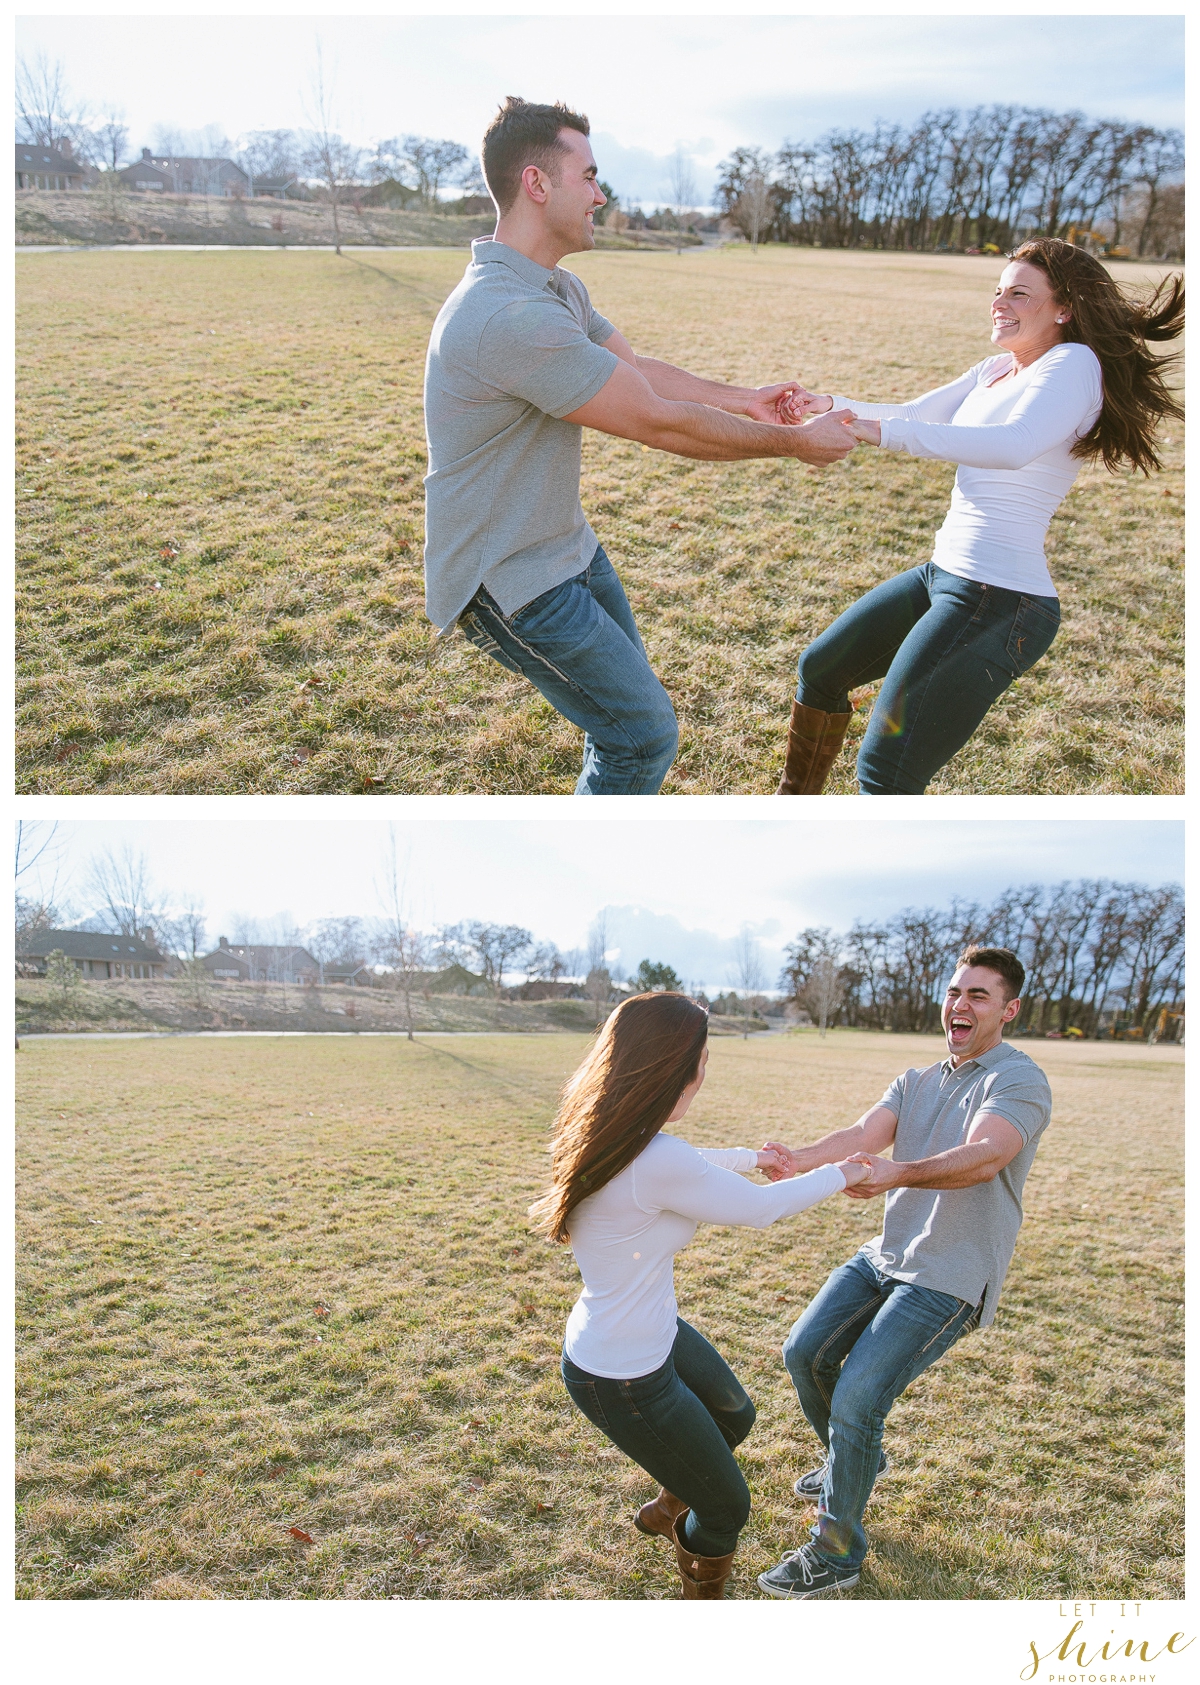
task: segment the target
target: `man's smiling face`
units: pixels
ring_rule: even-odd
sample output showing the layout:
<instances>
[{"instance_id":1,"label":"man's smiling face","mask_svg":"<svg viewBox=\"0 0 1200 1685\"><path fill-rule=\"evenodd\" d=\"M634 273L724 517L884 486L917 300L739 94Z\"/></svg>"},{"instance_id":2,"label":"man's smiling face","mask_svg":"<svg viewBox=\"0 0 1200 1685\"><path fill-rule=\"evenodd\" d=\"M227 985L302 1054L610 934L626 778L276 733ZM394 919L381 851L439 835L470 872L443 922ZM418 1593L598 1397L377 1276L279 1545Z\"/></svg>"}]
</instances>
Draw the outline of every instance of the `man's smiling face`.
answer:
<instances>
[{"instance_id":1,"label":"man's smiling face","mask_svg":"<svg viewBox=\"0 0 1200 1685\"><path fill-rule=\"evenodd\" d=\"M1000 1043L1004 1024L1012 1021L1020 1012L1020 998L1008 998L1004 979L996 972L984 966L961 966L956 971L947 989L942 1015L948 1050L955 1064L972 1059Z\"/></svg>"},{"instance_id":2,"label":"man's smiling face","mask_svg":"<svg viewBox=\"0 0 1200 1685\"><path fill-rule=\"evenodd\" d=\"M608 202L596 183L597 168L588 137L571 128L564 128L557 137L563 150L556 158L546 216L547 228L563 246L564 253L591 249L594 245L593 212Z\"/></svg>"}]
</instances>

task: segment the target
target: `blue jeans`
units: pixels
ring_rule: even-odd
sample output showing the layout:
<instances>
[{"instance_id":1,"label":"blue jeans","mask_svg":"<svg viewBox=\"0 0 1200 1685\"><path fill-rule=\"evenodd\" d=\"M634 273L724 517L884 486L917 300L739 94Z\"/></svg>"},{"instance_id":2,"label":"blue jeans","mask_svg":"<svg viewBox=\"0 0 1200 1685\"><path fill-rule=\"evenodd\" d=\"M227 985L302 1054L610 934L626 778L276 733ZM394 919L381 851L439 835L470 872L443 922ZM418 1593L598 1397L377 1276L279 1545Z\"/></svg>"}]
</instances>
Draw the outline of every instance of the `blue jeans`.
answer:
<instances>
[{"instance_id":1,"label":"blue jeans","mask_svg":"<svg viewBox=\"0 0 1200 1685\"><path fill-rule=\"evenodd\" d=\"M859 788L865 794L920 794L937 771L968 741L997 697L1048 650L1059 628L1060 612L1056 597L1031 596L962 578L929 562L878 585L841 614L799 657L797 701L829 713L849 712L849 691L859 685L884 677L857 759Z\"/></svg>"},{"instance_id":2,"label":"blue jeans","mask_svg":"<svg viewBox=\"0 0 1200 1685\"><path fill-rule=\"evenodd\" d=\"M977 1321L978 1308L950 1295L886 1277L861 1252L834 1271L790 1332L782 1352L804 1413L829 1455L812 1539L818 1554L838 1567L858 1569L867 1553L867 1539L861 1521L876 1477L885 1419L899 1394Z\"/></svg>"},{"instance_id":3,"label":"blue jeans","mask_svg":"<svg viewBox=\"0 0 1200 1685\"><path fill-rule=\"evenodd\" d=\"M725 1361L705 1338L679 1318L677 1336L667 1361L657 1370L632 1380L615 1380L588 1374L563 1355L562 1372L569 1395L583 1414L655 1480L691 1508L685 1526L686 1543L700 1556L723 1556L733 1551L750 1512L750 1492L731 1451L748 1435L756 1416L754 1405Z\"/></svg>"},{"instance_id":4,"label":"blue jeans","mask_svg":"<svg viewBox=\"0 0 1200 1685\"><path fill-rule=\"evenodd\" d=\"M481 586L458 620L466 638L511 671L523 674L557 711L585 732L583 765L575 795L650 794L658 792L678 748L678 728L670 699L650 666L623 588L602 547L598 547L587 569L505 617L485 588Z\"/></svg>"}]
</instances>

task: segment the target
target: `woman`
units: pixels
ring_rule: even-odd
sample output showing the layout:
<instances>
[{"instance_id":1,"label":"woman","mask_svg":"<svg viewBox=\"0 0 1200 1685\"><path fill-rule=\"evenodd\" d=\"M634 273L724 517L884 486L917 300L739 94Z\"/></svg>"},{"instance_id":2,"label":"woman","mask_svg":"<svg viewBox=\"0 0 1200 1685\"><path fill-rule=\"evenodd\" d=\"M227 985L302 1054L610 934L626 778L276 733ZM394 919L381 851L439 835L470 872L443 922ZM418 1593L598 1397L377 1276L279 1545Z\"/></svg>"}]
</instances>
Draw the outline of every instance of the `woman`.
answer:
<instances>
[{"instance_id":1,"label":"woman","mask_svg":"<svg viewBox=\"0 0 1200 1685\"><path fill-rule=\"evenodd\" d=\"M707 1012L679 993L634 996L617 1007L565 1091L556 1122L552 1189L531 1210L554 1241L570 1243L585 1284L567 1323L562 1370L569 1395L584 1414L663 1487L634 1517L639 1530L673 1539L685 1599L721 1599L750 1503L749 1491L732 1453L754 1424L755 1408L731 1369L706 1339L678 1317L673 1284L673 1256L691 1240L700 1221L761 1227L806 1209L867 1175L866 1166L848 1162L767 1186L752 1185L731 1171L785 1166L774 1152L739 1148L702 1152L660 1130L682 1120L705 1078Z\"/></svg>"},{"instance_id":2,"label":"woman","mask_svg":"<svg viewBox=\"0 0 1200 1685\"><path fill-rule=\"evenodd\" d=\"M1059 627L1059 603L1043 552L1046 527L1084 461L1101 460L1112 471L1124 461L1145 472L1161 466L1152 439L1159 418L1182 415L1146 342L1173 339L1183 330L1183 286L1178 278L1163 282L1144 305L1128 300L1098 260L1058 239L1037 238L1020 246L1003 272L992 303L992 342L999 350L955 381L905 405L866 404L838 396L797 393L780 418L794 422L837 406L855 411L852 431L864 443L959 464L949 513L937 536L932 560L876 587L843 614L802 653L780 794L819 794L851 719L850 689L884 678L857 760L858 787L864 794L917 794L970 737L998 696L1047 651Z\"/></svg>"}]
</instances>

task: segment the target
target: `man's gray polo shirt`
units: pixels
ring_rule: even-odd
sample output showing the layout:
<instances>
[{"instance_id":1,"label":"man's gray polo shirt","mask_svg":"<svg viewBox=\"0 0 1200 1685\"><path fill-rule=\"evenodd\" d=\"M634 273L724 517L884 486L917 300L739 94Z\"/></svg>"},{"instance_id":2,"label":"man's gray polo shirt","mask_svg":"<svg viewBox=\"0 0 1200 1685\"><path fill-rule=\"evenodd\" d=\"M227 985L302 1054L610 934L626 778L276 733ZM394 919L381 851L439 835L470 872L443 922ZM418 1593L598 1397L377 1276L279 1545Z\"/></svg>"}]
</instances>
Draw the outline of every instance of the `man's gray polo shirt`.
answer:
<instances>
[{"instance_id":1,"label":"man's gray polo shirt","mask_svg":"<svg viewBox=\"0 0 1200 1685\"><path fill-rule=\"evenodd\" d=\"M581 427L560 420L593 398L609 380L619 359L602 346L616 329L593 308L583 283L567 270L544 268L506 245L491 239L472 242L472 261L435 320L426 363L425 414L428 445L425 566L427 614L437 627L449 628L482 583L505 616L587 568L598 544L580 504Z\"/></svg>"},{"instance_id":2,"label":"man's gray polo shirt","mask_svg":"<svg viewBox=\"0 0 1200 1685\"><path fill-rule=\"evenodd\" d=\"M1018 1130L1025 1144L1007 1166L988 1182L953 1191L898 1187L886 1195L883 1231L861 1249L884 1275L952 1295L977 1306L982 1302L981 1327L991 1323L1022 1220L1021 1193L1041 1135L1050 1121L1051 1093L1045 1074L1024 1052L1004 1042L955 1070L948 1059L928 1068L907 1070L892 1083L879 1104L894 1112L898 1118L893 1156L897 1162L924 1159L963 1144L977 1114L986 1112L1003 1118Z\"/></svg>"}]
</instances>

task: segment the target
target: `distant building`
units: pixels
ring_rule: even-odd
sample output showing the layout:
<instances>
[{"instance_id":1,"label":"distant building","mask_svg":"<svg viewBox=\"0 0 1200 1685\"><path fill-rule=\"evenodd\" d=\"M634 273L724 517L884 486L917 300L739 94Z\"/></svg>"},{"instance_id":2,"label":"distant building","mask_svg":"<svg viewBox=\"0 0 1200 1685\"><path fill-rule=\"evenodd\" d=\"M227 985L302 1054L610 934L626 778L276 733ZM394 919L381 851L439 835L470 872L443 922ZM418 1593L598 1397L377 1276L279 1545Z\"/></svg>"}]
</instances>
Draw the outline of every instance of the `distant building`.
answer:
<instances>
[{"instance_id":1,"label":"distant building","mask_svg":"<svg viewBox=\"0 0 1200 1685\"><path fill-rule=\"evenodd\" d=\"M309 192L294 174L276 177L256 176L249 178L250 193L253 198L271 198L279 200L309 198Z\"/></svg>"},{"instance_id":2,"label":"distant building","mask_svg":"<svg viewBox=\"0 0 1200 1685\"><path fill-rule=\"evenodd\" d=\"M219 197L250 197L250 178L240 167L228 159L184 157L155 157L149 148L143 148L141 160L118 172L119 178L125 186L137 191L163 192L180 195Z\"/></svg>"},{"instance_id":3,"label":"distant building","mask_svg":"<svg viewBox=\"0 0 1200 1685\"><path fill-rule=\"evenodd\" d=\"M323 983L330 985L343 985L355 987L372 987L377 981L373 968L364 963L325 963L321 968Z\"/></svg>"},{"instance_id":4,"label":"distant building","mask_svg":"<svg viewBox=\"0 0 1200 1685\"><path fill-rule=\"evenodd\" d=\"M200 963L216 979L256 982L275 982L313 987L318 981L320 972L319 964L306 949L295 945L231 945L223 935L219 940L218 949L202 957Z\"/></svg>"},{"instance_id":5,"label":"distant building","mask_svg":"<svg viewBox=\"0 0 1200 1685\"><path fill-rule=\"evenodd\" d=\"M156 980L165 977L167 959L155 946L153 931L145 931L142 938L116 933L101 933L66 930L43 930L18 936L16 957L18 972L25 976L45 976L47 956L58 949L77 966L86 979L120 979Z\"/></svg>"},{"instance_id":6,"label":"distant building","mask_svg":"<svg viewBox=\"0 0 1200 1685\"><path fill-rule=\"evenodd\" d=\"M74 158L71 143L65 139L57 149L22 143L16 143L16 188L61 191L77 191L83 189L83 168L79 160Z\"/></svg>"}]
</instances>

